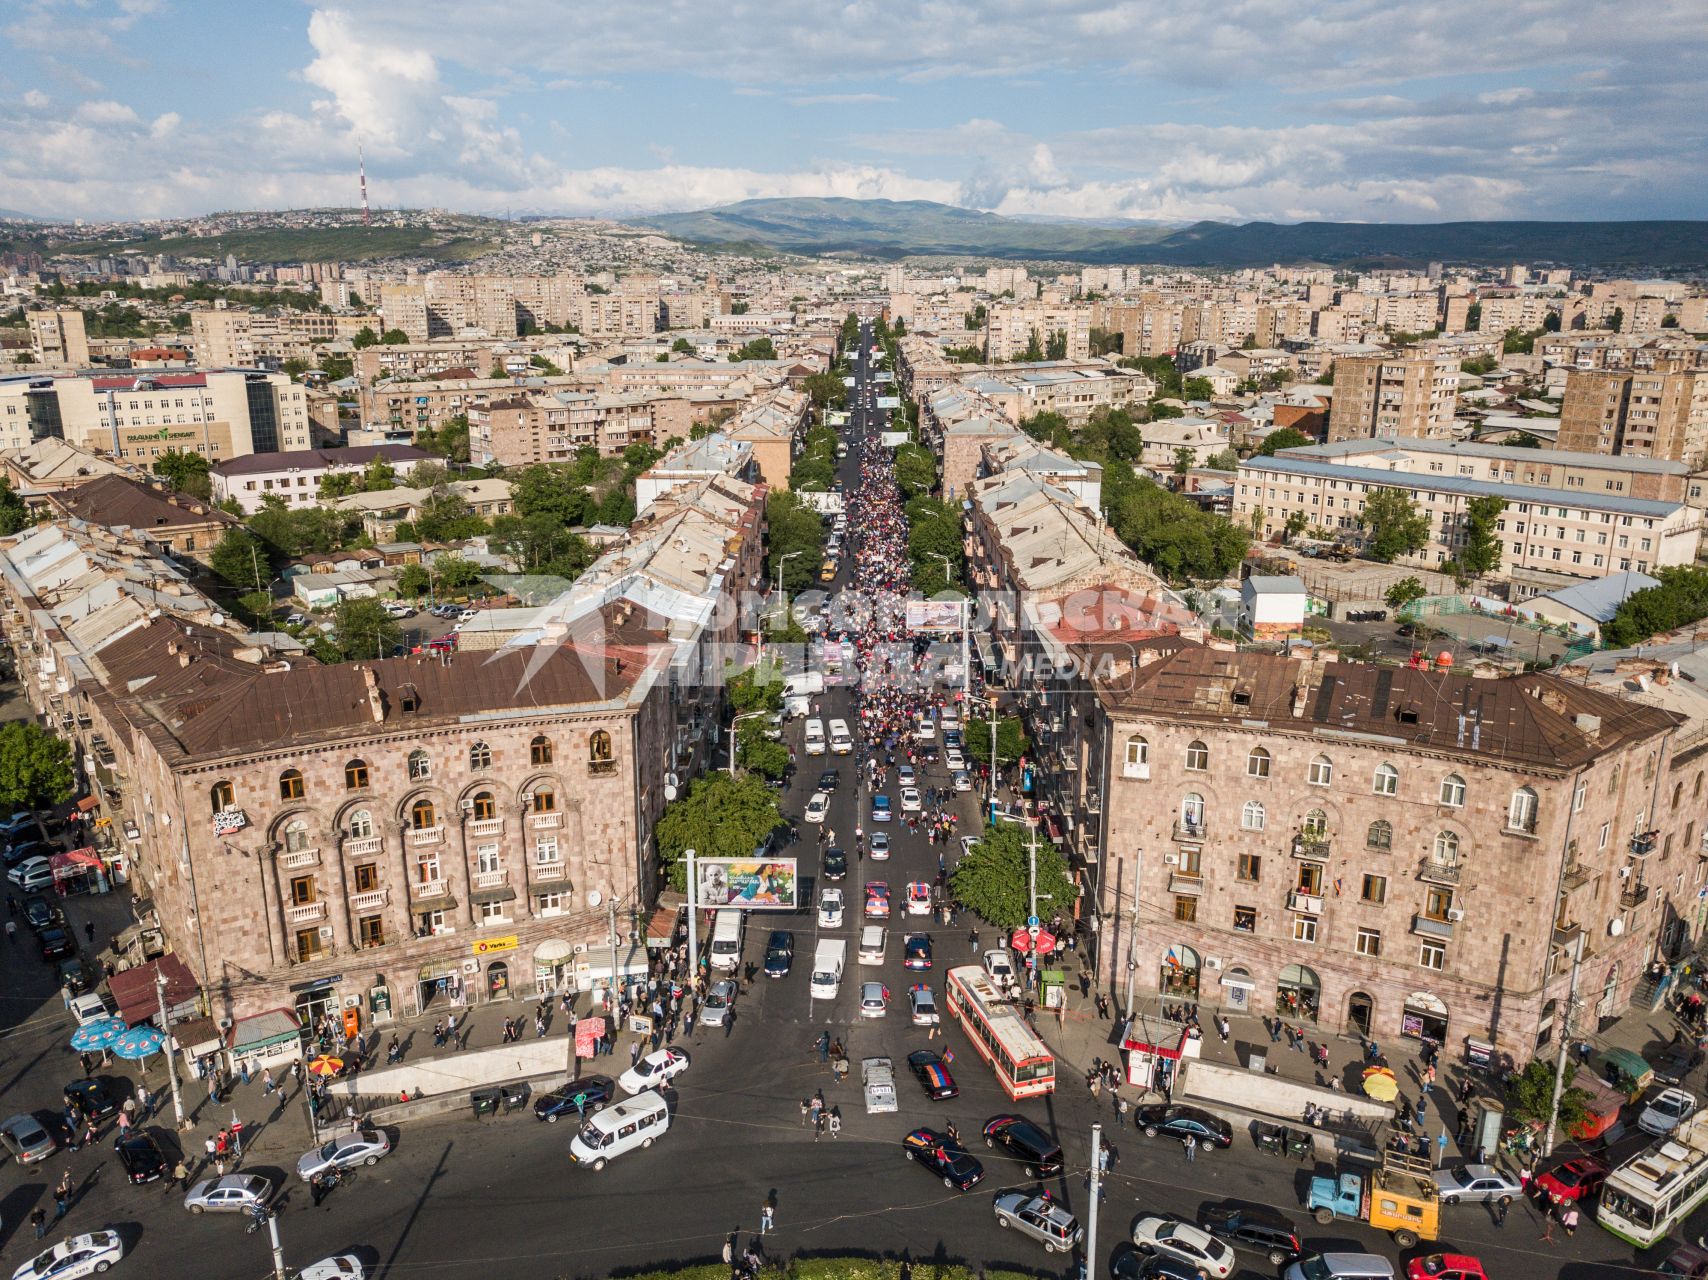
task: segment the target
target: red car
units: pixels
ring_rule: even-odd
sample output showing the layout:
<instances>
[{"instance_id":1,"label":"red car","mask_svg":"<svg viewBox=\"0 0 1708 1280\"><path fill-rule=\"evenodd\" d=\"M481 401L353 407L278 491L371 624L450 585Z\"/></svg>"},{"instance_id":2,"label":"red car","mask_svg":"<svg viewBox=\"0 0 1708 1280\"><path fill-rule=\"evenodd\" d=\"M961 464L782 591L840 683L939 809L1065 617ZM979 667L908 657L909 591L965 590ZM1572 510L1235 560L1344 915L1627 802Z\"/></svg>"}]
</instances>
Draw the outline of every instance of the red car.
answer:
<instances>
[{"instance_id":1,"label":"red car","mask_svg":"<svg viewBox=\"0 0 1708 1280\"><path fill-rule=\"evenodd\" d=\"M1488 1280L1487 1274L1478 1258L1468 1255L1442 1253L1414 1259L1407 1265L1407 1280Z\"/></svg>"},{"instance_id":2,"label":"red car","mask_svg":"<svg viewBox=\"0 0 1708 1280\"><path fill-rule=\"evenodd\" d=\"M889 888L885 882L872 881L866 885L865 916L869 919L887 919L890 915L890 903Z\"/></svg>"},{"instance_id":3,"label":"red car","mask_svg":"<svg viewBox=\"0 0 1708 1280\"><path fill-rule=\"evenodd\" d=\"M1576 1201L1590 1198L1597 1194L1610 1171L1606 1164L1591 1158L1575 1158L1537 1176L1537 1182L1547 1193L1566 1201Z\"/></svg>"}]
</instances>

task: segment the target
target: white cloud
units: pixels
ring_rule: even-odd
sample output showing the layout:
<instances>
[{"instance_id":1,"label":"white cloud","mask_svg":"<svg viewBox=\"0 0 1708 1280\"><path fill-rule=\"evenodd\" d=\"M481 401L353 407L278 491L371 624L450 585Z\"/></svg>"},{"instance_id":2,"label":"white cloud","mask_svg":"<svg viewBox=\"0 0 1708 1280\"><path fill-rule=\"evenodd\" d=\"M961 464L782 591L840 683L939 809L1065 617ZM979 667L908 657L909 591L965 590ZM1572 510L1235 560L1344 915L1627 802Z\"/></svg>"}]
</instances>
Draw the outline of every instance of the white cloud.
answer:
<instances>
[{"instance_id":1,"label":"white cloud","mask_svg":"<svg viewBox=\"0 0 1708 1280\"><path fill-rule=\"evenodd\" d=\"M40 110L48 106L50 102L49 96L39 90L32 89L25 92L22 99L25 106L33 110Z\"/></svg>"},{"instance_id":2,"label":"white cloud","mask_svg":"<svg viewBox=\"0 0 1708 1280\"><path fill-rule=\"evenodd\" d=\"M89 123L101 125L122 125L138 123L139 118L134 109L125 104L109 100L100 100L82 103L77 109L76 113L78 118Z\"/></svg>"},{"instance_id":3,"label":"white cloud","mask_svg":"<svg viewBox=\"0 0 1708 1280\"><path fill-rule=\"evenodd\" d=\"M309 18L308 39L317 56L302 73L308 81L332 94L332 108L366 144L400 152L423 131L441 94L437 64L432 54L422 49L405 47L394 41L373 40L355 27L348 14L338 10L316 10Z\"/></svg>"}]
</instances>

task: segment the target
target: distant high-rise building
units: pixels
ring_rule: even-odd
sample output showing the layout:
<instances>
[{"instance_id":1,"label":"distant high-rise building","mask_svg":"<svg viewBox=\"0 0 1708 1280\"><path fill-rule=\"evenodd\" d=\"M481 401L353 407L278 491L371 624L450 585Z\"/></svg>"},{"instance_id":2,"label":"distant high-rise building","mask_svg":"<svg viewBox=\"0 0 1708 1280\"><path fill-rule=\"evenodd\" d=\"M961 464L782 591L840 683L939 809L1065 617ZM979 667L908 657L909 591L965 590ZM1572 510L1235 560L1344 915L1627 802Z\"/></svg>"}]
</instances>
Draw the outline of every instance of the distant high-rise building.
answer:
<instances>
[{"instance_id":1,"label":"distant high-rise building","mask_svg":"<svg viewBox=\"0 0 1708 1280\"><path fill-rule=\"evenodd\" d=\"M1329 433L1329 441L1366 438L1389 439L1404 437L1441 438L1450 434L1456 408L1460 372L1457 358L1423 346L1375 354L1338 356L1333 363L1334 386Z\"/></svg>"},{"instance_id":2,"label":"distant high-rise building","mask_svg":"<svg viewBox=\"0 0 1708 1280\"><path fill-rule=\"evenodd\" d=\"M1646 370L1614 369L1569 369L1562 405L1558 447L1579 452L1647 457L1682 462L1696 469L1708 461L1708 370L1688 370L1681 360L1665 360Z\"/></svg>"},{"instance_id":3,"label":"distant high-rise building","mask_svg":"<svg viewBox=\"0 0 1708 1280\"><path fill-rule=\"evenodd\" d=\"M91 363L83 312L75 307L28 312L33 358L39 363L84 367Z\"/></svg>"}]
</instances>

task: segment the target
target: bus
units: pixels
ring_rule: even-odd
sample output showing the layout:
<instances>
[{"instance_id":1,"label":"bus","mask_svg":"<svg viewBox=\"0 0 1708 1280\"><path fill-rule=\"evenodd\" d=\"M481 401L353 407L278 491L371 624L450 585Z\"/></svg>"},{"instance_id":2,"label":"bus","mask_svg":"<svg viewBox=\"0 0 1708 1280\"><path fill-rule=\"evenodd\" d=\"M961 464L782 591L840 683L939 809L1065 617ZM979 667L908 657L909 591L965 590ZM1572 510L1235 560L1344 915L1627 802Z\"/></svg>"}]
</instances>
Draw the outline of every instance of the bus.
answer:
<instances>
[{"instance_id":1,"label":"bus","mask_svg":"<svg viewBox=\"0 0 1708 1280\"><path fill-rule=\"evenodd\" d=\"M992 1067L1000 1083L1012 1099L1053 1093L1056 1066L1050 1050L1017 1012L1012 1001L1004 997L981 967L960 965L947 971L946 996L949 1011L961 1024L974 1048Z\"/></svg>"},{"instance_id":2,"label":"bus","mask_svg":"<svg viewBox=\"0 0 1708 1280\"><path fill-rule=\"evenodd\" d=\"M1643 1250L1665 1239L1672 1229L1708 1198L1708 1112L1689 1119L1672 1135L1657 1141L1617 1168L1607 1179L1602 1190L1596 1213L1598 1223L1617 1237Z\"/></svg>"}]
</instances>

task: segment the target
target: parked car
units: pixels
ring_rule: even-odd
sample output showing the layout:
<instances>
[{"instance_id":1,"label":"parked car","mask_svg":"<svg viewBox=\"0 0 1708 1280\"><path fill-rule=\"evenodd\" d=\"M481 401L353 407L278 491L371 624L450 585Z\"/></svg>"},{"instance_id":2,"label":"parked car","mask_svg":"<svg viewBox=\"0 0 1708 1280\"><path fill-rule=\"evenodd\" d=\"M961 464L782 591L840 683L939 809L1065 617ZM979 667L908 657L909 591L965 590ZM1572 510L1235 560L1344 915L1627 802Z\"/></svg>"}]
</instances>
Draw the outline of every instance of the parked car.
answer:
<instances>
[{"instance_id":1,"label":"parked car","mask_svg":"<svg viewBox=\"0 0 1708 1280\"><path fill-rule=\"evenodd\" d=\"M1058 1202L1041 1194L1014 1191L998 1194L993 1203L993 1210L999 1227L1015 1229L1042 1244L1047 1252L1069 1252L1080 1242L1082 1231L1076 1219Z\"/></svg>"},{"instance_id":2,"label":"parked car","mask_svg":"<svg viewBox=\"0 0 1708 1280\"><path fill-rule=\"evenodd\" d=\"M628 1094L635 1094L664 1085L690 1066L689 1054L679 1048L667 1047L641 1057L633 1068L619 1076L618 1084Z\"/></svg>"},{"instance_id":3,"label":"parked car","mask_svg":"<svg viewBox=\"0 0 1708 1280\"><path fill-rule=\"evenodd\" d=\"M1439 1253L1412 1259L1407 1265L1407 1280L1488 1280L1487 1274L1479 1259L1470 1255L1446 1253Z\"/></svg>"},{"instance_id":4,"label":"parked car","mask_svg":"<svg viewBox=\"0 0 1708 1280\"><path fill-rule=\"evenodd\" d=\"M1130 1249L1113 1258L1110 1265L1111 1280L1200 1280L1199 1270L1182 1260L1165 1254L1145 1255Z\"/></svg>"},{"instance_id":5,"label":"parked car","mask_svg":"<svg viewBox=\"0 0 1708 1280\"><path fill-rule=\"evenodd\" d=\"M537 1119L547 1123L554 1123L561 1117L572 1115L578 1119L601 1110L614 1099L616 1087L615 1082L607 1076L595 1075L581 1078L544 1093L535 1099L534 1110Z\"/></svg>"},{"instance_id":6,"label":"parked car","mask_svg":"<svg viewBox=\"0 0 1708 1280\"><path fill-rule=\"evenodd\" d=\"M699 1020L702 1026L711 1027L722 1026L737 994L737 987L735 981L723 979L714 983L709 990L702 1005Z\"/></svg>"},{"instance_id":7,"label":"parked car","mask_svg":"<svg viewBox=\"0 0 1708 1280\"><path fill-rule=\"evenodd\" d=\"M793 950L793 934L785 930L772 930L767 941L764 959L764 972L768 977L779 978L787 976L791 969Z\"/></svg>"},{"instance_id":8,"label":"parked car","mask_svg":"<svg viewBox=\"0 0 1708 1280\"><path fill-rule=\"evenodd\" d=\"M235 1212L248 1211L265 1206L272 1195L273 1187L268 1178L253 1174L231 1174L220 1178L203 1180L191 1187L184 1199L184 1205L193 1215L208 1212Z\"/></svg>"},{"instance_id":9,"label":"parked car","mask_svg":"<svg viewBox=\"0 0 1708 1280\"><path fill-rule=\"evenodd\" d=\"M909 1054L907 1059L909 1066L931 1100L944 1100L958 1096L958 1087L948 1069L938 1054L929 1050L919 1050Z\"/></svg>"},{"instance_id":10,"label":"parked car","mask_svg":"<svg viewBox=\"0 0 1708 1280\"><path fill-rule=\"evenodd\" d=\"M115 1141L115 1151L129 1181L134 1185L141 1185L157 1180L165 1175L169 1167L167 1156L155 1138L147 1132L133 1128Z\"/></svg>"},{"instance_id":11,"label":"parked car","mask_svg":"<svg viewBox=\"0 0 1708 1280\"><path fill-rule=\"evenodd\" d=\"M44 960L54 960L76 954L76 942L68 930L56 926L41 930L37 936L41 955Z\"/></svg>"},{"instance_id":12,"label":"parked car","mask_svg":"<svg viewBox=\"0 0 1708 1280\"><path fill-rule=\"evenodd\" d=\"M23 900L22 909L27 924L39 934L43 930L63 923L63 916L57 907L38 895L33 895Z\"/></svg>"},{"instance_id":13,"label":"parked car","mask_svg":"<svg viewBox=\"0 0 1708 1280\"><path fill-rule=\"evenodd\" d=\"M1303 1242L1294 1224L1284 1215L1265 1206L1239 1205L1213 1207L1201 1213L1199 1226L1235 1247L1263 1254L1271 1265L1279 1268L1301 1256L1304 1251Z\"/></svg>"},{"instance_id":14,"label":"parked car","mask_svg":"<svg viewBox=\"0 0 1708 1280\"><path fill-rule=\"evenodd\" d=\"M909 989L910 1020L913 1026L934 1026L939 1024L940 1018L932 990L928 985L916 984Z\"/></svg>"},{"instance_id":15,"label":"parked car","mask_svg":"<svg viewBox=\"0 0 1708 1280\"><path fill-rule=\"evenodd\" d=\"M306 1182L316 1175L325 1172L375 1164L390 1151L389 1139L383 1132L376 1130L359 1130L330 1140L300 1157L296 1167L298 1175Z\"/></svg>"},{"instance_id":16,"label":"parked car","mask_svg":"<svg viewBox=\"0 0 1708 1280\"><path fill-rule=\"evenodd\" d=\"M119 1108L119 1102L114 1093L104 1082L89 1078L73 1080L64 1087L63 1094L68 1103L74 1103L85 1117L92 1117L98 1121L107 1119L116 1114Z\"/></svg>"},{"instance_id":17,"label":"parked car","mask_svg":"<svg viewBox=\"0 0 1708 1280\"><path fill-rule=\"evenodd\" d=\"M971 774L964 769L956 769L953 775L953 787L958 792L971 792L973 785Z\"/></svg>"},{"instance_id":18,"label":"parked car","mask_svg":"<svg viewBox=\"0 0 1708 1280\"><path fill-rule=\"evenodd\" d=\"M79 1025L85 1025L100 1018L113 1016L114 1010L105 997L97 993L86 993L73 997L70 1008Z\"/></svg>"},{"instance_id":19,"label":"parked car","mask_svg":"<svg viewBox=\"0 0 1708 1280\"><path fill-rule=\"evenodd\" d=\"M71 1237L34 1256L15 1270L13 1280L72 1280L105 1272L124 1257L125 1249L123 1241L116 1231L104 1230Z\"/></svg>"},{"instance_id":20,"label":"parked car","mask_svg":"<svg viewBox=\"0 0 1708 1280\"><path fill-rule=\"evenodd\" d=\"M308 1265L295 1273L296 1280L365 1280L366 1272L361 1260L352 1254L330 1256Z\"/></svg>"},{"instance_id":21,"label":"parked car","mask_svg":"<svg viewBox=\"0 0 1708 1280\"><path fill-rule=\"evenodd\" d=\"M909 1161L915 1162L932 1174L941 1177L945 1186L965 1193L984 1179L984 1171L981 1163L951 1138L930 1128L919 1128L908 1133L903 1140L904 1153Z\"/></svg>"},{"instance_id":22,"label":"parked car","mask_svg":"<svg viewBox=\"0 0 1708 1280\"><path fill-rule=\"evenodd\" d=\"M834 887L827 887L821 893L818 914L819 926L826 928L836 928L842 925L845 906L842 890Z\"/></svg>"},{"instance_id":23,"label":"parked car","mask_svg":"<svg viewBox=\"0 0 1708 1280\"><path fill-rule=\"evenodd\" d=\"M7 877L10 882L27 892L32 892L50 887L54 882L54 875L48 857L34 856L25 859L8 870Z\"/></svg>"},{"instance_id":24,"label":"parked car","mask_svg":"<svg viewBox=\"0 0 1708 1280\"><path fill-rule=\"evenodd\" d=\"M71 957L61 961L58 967L58 976L61 986L74 996L87 992L90 986L89 975L80 958Z\"/></svg>"},{"instance_id":25,"label":"parked car","mask_svg":"<svg viewBox=\"0 0 1708 1280\"><path fill-rule=\"evenodd\" d=\"M1645 1132L1659 1136L1670 1134L1684 1120L1695 1113L1699 1105L1695 1096L1682 1088L1665 1088L1649 1102L1638 1118L1637 1126Z\"/></svg>"},{"instance_id":26,"label":"parked car","mask_svg":"<svg viewBox=\"0 0 1708 1280\"><path fill-rule=\"evenodd\" d=\"M1590 1198L1597 1194L1610 1171L1607 1165L1592 1157L1581 1157L1568 1160L1554 1168L1538 1175L1537 1182L1549 1195L1565 1201L1576 1201Z\"/></svg>"},{"instance_id":27,"label":"parked car","mask_svg":"<svg viewBox=\"0 0 1708 1280\"><path fill-rule=\"evenodd\" d=\"M1441 1203L1447 1205L1463 1202L1480 1202L1490 1201L1506 1205L1523 1194L1523 1187L1516 1177L1492 1166L1481 1164L1469 1164L1455 1168L1437 1168L1434 1177Z\"/></svg>"},{"instance_id":28,"label":"parked car","mask_svg":"<svg viewBox=\"0 0 1708 1280\"><path fill-rule=\"evenodd\" d=\"M931 940L928 935L915 933L907 936L904 943L904 967L910 970L929 970L932 966L933 957Z\"/></svg>"},{"instance_id":29,"label":"parked car","mask_svg":"<svg viewBox=\"0 0 1708 1280\"><path fill-rule=\"evenodd\" d=\"M993 1148L1000 1146L1023 1164L1027 1172L1040 1178L1052 1177L1063 1168L1063 1156L1059 1144L1038 1126L1023 1116L1012 1114L999 1114L986 1122L983 1129L986 1145Z\"/></svg>"},{"instance_id":30,"label":"parked car","mask_svg":"<svg viewBox=\"0 0 1708 1280\"><path fill-rule=\"evenodd\" d=\"M1233 1138L1232 1127L1221 1118L1195 1107L1175 1104L1155 1104L1136 1108L1133 1123L1149 1137L1167 1136L1183 1142L1189 1136L1195 1138L1201 1150L1230 1147Z\"/></svg>"},{"instance_id":31,"label":"parked car","mask_svg":"<svg viewBox=\"0 0 1708 1280\"><path fill-rule=\"evenodd\" d=\"M1136 1249L1145 1254L1167 1254L1187 1263L1201 1276L1220 1279L1229 1276L1235 1266L1235 1254L1229 1246L1194 1224L1169 1215L1142 1216L1133 1226L1131 1237Z\"/></svg>"},{"instance_id":32,"label":"parked car","mask_svg":"<svg viewBox=\"0 0 1708 1280\"><path fill-rule=\"evenodd\" d=\"M21 1166L37 1163L52 1155L58 1147L48 1130L31 1114L17 1114L0 1123L0 1144Z\"/></svg>"},{"instance_id":33,"label":"parked car","mask_svg":"<svg viewBox=\"0 0 1708 1280\"><path fill-rule=\"evenodd\" d=\"M1011 953L1005 949L992 949L985 951L983 959L983 967L999 989L1009 989L1017 984L1016 968Z\"/></svg>"}]
</instances>

